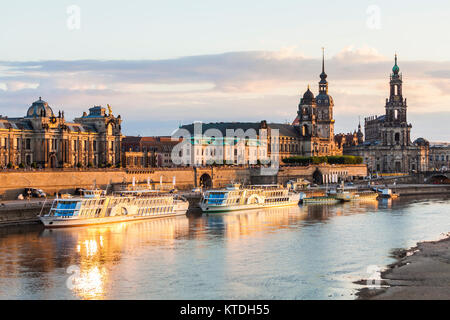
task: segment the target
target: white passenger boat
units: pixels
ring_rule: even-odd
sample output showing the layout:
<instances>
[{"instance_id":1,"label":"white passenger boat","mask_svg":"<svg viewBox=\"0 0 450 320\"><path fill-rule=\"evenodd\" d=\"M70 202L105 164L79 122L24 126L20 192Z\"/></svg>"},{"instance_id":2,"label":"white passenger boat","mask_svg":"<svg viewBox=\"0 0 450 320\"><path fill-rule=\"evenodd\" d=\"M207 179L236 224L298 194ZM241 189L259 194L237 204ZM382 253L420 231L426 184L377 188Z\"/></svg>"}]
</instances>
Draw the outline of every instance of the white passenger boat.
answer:
<instances>
[{"instance_id":1,"label":"white passenger boat","mask_svg":"<svg viewBox=\"0 0 450 320\"><path fill-rule=\"evenodd\" d=\"M215 190L209 190L204 193L199 205L203 212L209 213L262 208L271 207L278 207L298 205L300 198L300 193L293 192L288 189L278 185L255 185L246 187L242 187L238 184L228 185L225 189Z\"/></svg>"},{"instance_id":2,"label":"white passenger boat","mask_svg":"<svg viewBox=\"0 0 450 320\"><path fill-rule=\"evenodd\" d=\"M111 195L106 195L103 190L86 190L83 196L75 198L64 199L60 198L53 201L50 211L46 214L39 217L44 226L49 228L81 226L148 219L165 217L179 215L183 215L187 212L189 205L187 200L172 194L163 194L153 190L145 190L125 191L117 192Z\"/></svg>"}]
</instances>

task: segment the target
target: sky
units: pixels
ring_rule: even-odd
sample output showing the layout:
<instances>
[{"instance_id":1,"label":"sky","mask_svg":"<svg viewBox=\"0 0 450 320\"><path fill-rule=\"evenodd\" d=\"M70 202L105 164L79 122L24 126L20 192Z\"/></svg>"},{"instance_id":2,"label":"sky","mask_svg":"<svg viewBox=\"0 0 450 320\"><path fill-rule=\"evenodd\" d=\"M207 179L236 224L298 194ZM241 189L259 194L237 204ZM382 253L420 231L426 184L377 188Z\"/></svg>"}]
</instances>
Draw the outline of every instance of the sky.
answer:
<instances>
[{"instance_id":1,"label":"sky","mask_svg":"<svg viewBox=\"0 0 450 320\"><path fill-rule=\"evenodd\" d=\"M309 85L317 94L321 62L321 48L324 47L330 94L334 100L335 132L351 132L367 116L384 114L385 100L389 92L389 76L397 52L404 83L403 93L408 102L408 119L412 124L412 138L423 137L431 141L450 141L448 126L450 122L450 42L446 33L450 30L450 2L446 0L411 1L326 1L288 0L266 1L211 1L164 1L21 1L0 2L0 114L12 117L23 116L30 105L41 96L55 111L63 109L68 119L79 116L93 106L110 104L114 114L121 114L124 135L168 135L181 124L194 122L245 121L291 122L295 118L300 97Z\"/></svg>"}]
</instances>

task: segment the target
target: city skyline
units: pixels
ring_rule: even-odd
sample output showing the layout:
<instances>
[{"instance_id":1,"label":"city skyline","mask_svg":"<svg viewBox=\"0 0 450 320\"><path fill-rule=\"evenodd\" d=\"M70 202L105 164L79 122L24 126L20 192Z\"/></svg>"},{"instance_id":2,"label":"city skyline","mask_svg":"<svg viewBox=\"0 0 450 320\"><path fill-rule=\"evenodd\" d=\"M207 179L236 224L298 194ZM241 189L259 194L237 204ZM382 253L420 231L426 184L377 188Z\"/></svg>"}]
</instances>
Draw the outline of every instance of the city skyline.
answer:
<instances>
[{"instance_id":1,"label":"city skyline","mask_svg":"<svg viewBox=\"0 0 450 320\"><path fill-rule=\"evenodd\" d=\"M316 59L308 59L289 50L276 52L240 52L215 55L186 57L172 60L138 61L54 61L28 62L0 62L5 75L0 82L0 88L3 92L0 102L0 114L12 117L21 116L25 107L41 95L56 110L63 109L68 117L76 117L94 105L112 105L114 112L124 117L124 135L168 135L180 125L197 121L209 122L228 121L264 121L285 123L293 121L300 97L309 83L312 92L317 93L321 61L320 56ZM382 113L385 99L388 95L388 78L393 61L367 49L348 49L324 62L330 83L329 90L335 101L336 133L356 130L359 118ZM399 64L405 80L404 95L408 100L409 121L413 123L412 138L424 137L432 141L449 141L445 126L450 117L442 83L429 74L440 78L446 64L403 61L399 55ZM434 94L423 94L419 87L428 87L422 92L433 92ZM245 65L247 70L239 72ZM181 74L175 70L184 70ZM128 74L124 80L122 74Z\"/></svg>"},{"instance_id":2,"label":"city skyline","mask_svg":"<svg viewBox=\"0 0 450 320\"><path fill-rule=\"evenodd\" d=\"M53 3L45 1L27 4L26 10L19 4L1 4L4 19L0 22L0 39L9 46L0 53L0 115L23 116L21 112L41 95L56 110L65 110L67 116L73 118L95 105L111 105L115 113L124 116L123 132L127 135L168 135L180 125L194 122L247 121L292 122L301 96L309 83L312 92L317 93L321 62L321 47L325 47L326 65L331 94L335 101L336 133L354 131L360 118L382 113L388 92L388 79L395 51L399 56L399 64L405 80L404 95L408 100L408 121L413 124L412 138L424 137L432 141L450 141L445 125L450 121L450 62L446 55L450 46L434 31L448 27L449 21L439 18L447 12L438 7L423 6L419 1L389 3L385 1L369 2L353 1L345 7L331 1L319 3L252 2L236 5L199 1L192 3L173 1L169 4L138 1L124 5L112 4L101 1L94 3L84 1ZM320 17L307 14L320 11ZM442 7L450 5L442 0Z\"/></svg>"}]
</instances>

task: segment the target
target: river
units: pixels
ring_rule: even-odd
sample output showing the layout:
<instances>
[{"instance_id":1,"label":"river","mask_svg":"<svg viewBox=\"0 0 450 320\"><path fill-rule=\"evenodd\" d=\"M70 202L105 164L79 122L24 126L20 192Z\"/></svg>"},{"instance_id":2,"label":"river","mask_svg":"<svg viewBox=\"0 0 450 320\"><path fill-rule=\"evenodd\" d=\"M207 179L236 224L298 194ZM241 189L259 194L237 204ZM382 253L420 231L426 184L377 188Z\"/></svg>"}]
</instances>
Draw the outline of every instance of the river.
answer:
<instances>
[{"instance_id":1,"label":"river","mask_svg":"<svg viewBox=\"0 0 450 320\"><path fill-rule=\"evenodd\" d=\"M347 203L335 205L314 205L240 212L225 214L169 218L89 227L47 230L38 225L0 227L0 299L354 299L356 290L362 287L352 282L370 277L373 271L395 261L389 255L394 249L414 246L418 241L433 240L450 231L450 197L423 199L406 197L402 199Z\"/></svg>"}]
</instances>

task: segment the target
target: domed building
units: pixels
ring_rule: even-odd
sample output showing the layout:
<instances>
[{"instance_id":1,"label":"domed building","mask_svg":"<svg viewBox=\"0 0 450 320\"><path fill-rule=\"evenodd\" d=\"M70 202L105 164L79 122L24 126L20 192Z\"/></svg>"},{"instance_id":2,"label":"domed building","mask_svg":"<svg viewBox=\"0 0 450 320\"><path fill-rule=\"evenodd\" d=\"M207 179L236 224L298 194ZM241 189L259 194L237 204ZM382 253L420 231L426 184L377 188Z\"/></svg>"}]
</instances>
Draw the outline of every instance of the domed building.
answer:
<instances>
[{"instance_id":1,"label":"domed building","mask_svg":"<svg viewBox=\"0 0 450 320\"><path fill-rule=\"evenodd\" d=\"M429 141L421 137L419 138L415 140L414 140L413 144L417 146L424 147L429 147L430 145Z\"/></svg>"},{"instance_id":2,"label":"domed building","mask_svg":"<svg viewBox=\"0 0 450 320\"><path fill-rule=\"evenodd\" d=\"M50 117L54 116L53 111L50 107L47 102L42 100L39 96L39 100L35 101L30 107L27 112L26 118L38 117Z\"/></svg>"},{"instance_id":3,"label":"domed building","mask_svg":"<svg viewBox=\"0 0 450 320\"><path fill-rule=\"evenodd\" d=\"M50 105L39 96L39 99L31 104L23 118L12 118L0 116L0 167L21 166L32 166L44 168L79 167L95 167L109 164L114 165L121 162L121 122L120 115L115 117L110 110L106 114L106 109L100 106L95 106L89 109L89 114L85 113L80 117L71 122L65 121L64 112L59 111L56 115Z\"/></svg>"}]
</instances>

